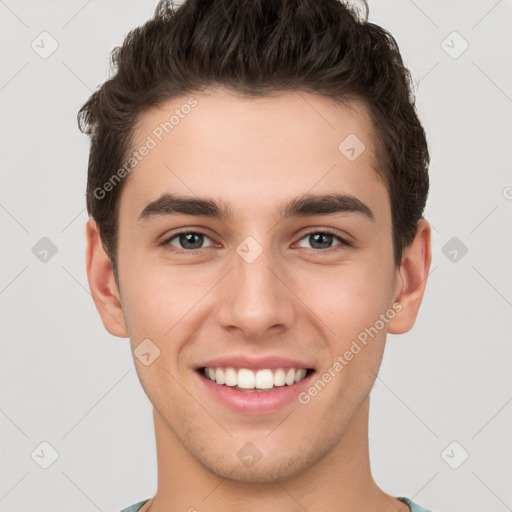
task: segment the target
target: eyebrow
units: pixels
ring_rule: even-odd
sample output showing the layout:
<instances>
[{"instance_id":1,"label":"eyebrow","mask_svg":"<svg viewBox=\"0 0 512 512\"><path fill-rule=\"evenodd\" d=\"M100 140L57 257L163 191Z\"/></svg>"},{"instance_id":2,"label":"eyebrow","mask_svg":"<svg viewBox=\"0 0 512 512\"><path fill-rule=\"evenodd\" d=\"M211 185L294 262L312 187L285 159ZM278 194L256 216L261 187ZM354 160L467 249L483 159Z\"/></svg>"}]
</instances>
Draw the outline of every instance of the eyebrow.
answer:
<instances>
[{"instance_id":1,"label":"eyebrow","mask_svg":"<svg viewBox=\"0 0 512 512\"><path fill-rule=\"evenodd\" d=\"M354 196L342 194L331 194L319 195L307 194L293 199L280 207L278 212L282 218L314 216L319 215L332 215L340 213L358 213L375 222L375 216L370 208ZM230 204L221 202L217 200L208 198L202 198L165 193L157 199L146 205L139 216L139 221L156 217L180 214L195 216L204 216L221 220L230 220L233 216L233 210Z\"/></svg>"}]
</instances>

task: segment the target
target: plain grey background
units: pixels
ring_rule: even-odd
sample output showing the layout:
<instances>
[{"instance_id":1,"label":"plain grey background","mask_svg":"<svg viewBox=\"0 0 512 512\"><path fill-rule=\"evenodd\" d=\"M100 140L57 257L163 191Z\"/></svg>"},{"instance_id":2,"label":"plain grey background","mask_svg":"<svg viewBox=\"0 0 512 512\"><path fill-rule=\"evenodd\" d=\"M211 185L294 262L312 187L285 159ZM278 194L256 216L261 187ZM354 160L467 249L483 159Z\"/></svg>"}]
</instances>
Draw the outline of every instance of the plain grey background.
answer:
<instances>
[{"instance_id":1,"label":"plain grey background","mask_svg":"<svg viewBox=\"0 0 512 512\"><path fill-rule=\"evenodd\" d=\"M88 290L85 268L85 197L88 139L77 130L76 113L95 88L108 77L110 50L121 43L128 31L151 17L157 1L111 0L49 1L0 0L0 43L1 169L0 196L1 256L0 266L1 368L0 426L1 430L0 512L59 511L114 511L151 496L156 492L156 458L151 408L136 376L128 341L105 332ZM414 79L419 113L427 133L431 155L431 187L426 214L433 227L433 263L426 294L415 328L407 335L389 336L382 367L371 397L370 453L374 479L389 494L408 497L439 512L512 511L512 424L511 347L512 277L511 273L512 143L511 1L370 0L370 21L383 26L395 36Z\"/></svg>"}]
</instances>

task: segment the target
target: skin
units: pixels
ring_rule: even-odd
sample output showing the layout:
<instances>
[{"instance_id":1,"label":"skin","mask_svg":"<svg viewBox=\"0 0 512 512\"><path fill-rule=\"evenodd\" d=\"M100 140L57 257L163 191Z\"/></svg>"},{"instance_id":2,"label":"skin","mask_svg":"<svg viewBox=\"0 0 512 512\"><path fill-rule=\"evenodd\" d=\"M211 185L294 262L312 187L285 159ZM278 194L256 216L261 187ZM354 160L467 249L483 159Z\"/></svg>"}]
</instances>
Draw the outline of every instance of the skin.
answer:
<instances>
[{"instance_id":1,"label":"skin","mask_svg":"<svg viewBox=\"0 0 512 512\"><path fill-rule=\"evenodd\" d=\"M354 101L345 107L321 96L290 91L273 97L245 99L225 90L212 89L193 95L199 103L130 173L119 201L119 289L94 220L87 222L87 271L90 289L105 327L112 335L130 338L132 351L147 337L160 349L160 356L147 367L134 357L138 377L153 406L158 463L158 491L142 511L262 511L406 511L408 506L381 490L371 476L368 446L369 395L382 359L387 333L400 334L412 329L422 300L431 260L430 226L421 219L413 242L405 249L400 266L394 266L390 204L387 187L379 175L366 107ZM243 415L220 405L203 390L193 366L215 356L246 353L253 355L277 354L311 362L320 376L366 327L371 326L398 301L402 308L314 399L305 405L295 401L273 413ZM223 221L202 216L172 215L138 221L141 210L164 192L219 199L230 203L234 217ZM374 222L357 212L281 219L277 208L284 202L303 194L337 193L353 195L373 210ZM187 101L183 96L144 113L136 129L134 147L139 147L154 128ZM203 249L186 249L177 238L165 245L158 245L179 231L204 231ZM355 161L349 161L337 148L348 134L356 134L367 148ZM353 244L348 247L332 237L331 248L315 249L308 231L322 232L322 228L332 230ZM235 250L247 236L253 236L264 252L249 264ZM248 468L236 454L249 441L263 454L256 464Z\"/></svg>"}]
</instances>

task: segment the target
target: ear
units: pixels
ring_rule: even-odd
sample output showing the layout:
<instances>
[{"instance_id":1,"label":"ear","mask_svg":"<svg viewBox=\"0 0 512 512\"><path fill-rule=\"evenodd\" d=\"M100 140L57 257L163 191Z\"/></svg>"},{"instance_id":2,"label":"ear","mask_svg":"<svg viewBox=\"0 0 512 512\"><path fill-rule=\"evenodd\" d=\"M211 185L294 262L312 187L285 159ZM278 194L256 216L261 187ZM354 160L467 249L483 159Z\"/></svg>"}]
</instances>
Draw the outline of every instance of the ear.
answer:
<instances>
[{"instance_id":1,"label":"ear","mask_svg":"<svg viewBox=\"0 0 512 512\"><path fill-rule=\"evenodd\" d=\"M99 229L94 219L90 218L86 225L86 265L88 281L92 296L103 323L107 331L112 335L125 338L129 336L121 306L120 294L115 282L112 265L110 259L104 250Z\"/></svg>"},{"instance_id":2,"label":"ear","mask_svg":"<svg viewBox=\"0 0 512 512\"><path fill-rule=\"evenodd\" d=\"M417 316L424 294L427 280L431 263L431 230L430 226L426 220L422 219L418 222L416 235L410 245L404 250L401 263L397 275L397 288L395 302L399 303L401 307L398 314L388 322L388 332L392 334L402 334L410 330L414 326Z\"/></svg>"}]
</instances>

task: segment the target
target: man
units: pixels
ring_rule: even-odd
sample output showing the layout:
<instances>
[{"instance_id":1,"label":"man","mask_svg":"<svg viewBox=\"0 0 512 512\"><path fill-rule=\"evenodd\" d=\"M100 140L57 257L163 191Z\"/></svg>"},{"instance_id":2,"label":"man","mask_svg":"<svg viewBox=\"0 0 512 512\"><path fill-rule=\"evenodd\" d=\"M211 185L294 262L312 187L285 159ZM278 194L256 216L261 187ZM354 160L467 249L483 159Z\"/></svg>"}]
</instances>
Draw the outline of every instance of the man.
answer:
<instances>
[{"instance_id":1,"label":"man","mask_svg":"<svg viewBox=\"0 0 512 512\"><path fill-rule=\"evenodd\" d=\"M116 73L93 94L79 113L80 128L91 135L87 204L87 270L90 289L106 329L115 336L130 338L138 377L153 406L158 462L158 493L124 510L146 512L264 510L280 511L399 512L427 510L405 497L390 496L378 487L371 475L368 447L369 396L382 359L387 333L400 334L412 329L422 300L431 260L430 227L422 217L428 190L428 148L410 93L409 77L393 37L336 0L188 0L179 8L160 2L153 19L130 33L113 55Z\"/></svg>"}]
</instances>

